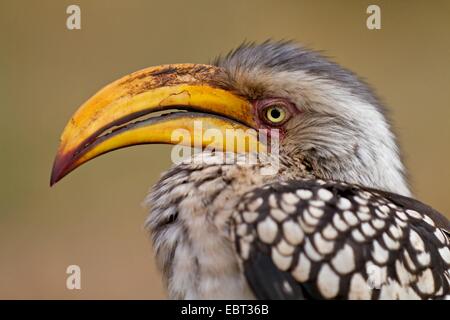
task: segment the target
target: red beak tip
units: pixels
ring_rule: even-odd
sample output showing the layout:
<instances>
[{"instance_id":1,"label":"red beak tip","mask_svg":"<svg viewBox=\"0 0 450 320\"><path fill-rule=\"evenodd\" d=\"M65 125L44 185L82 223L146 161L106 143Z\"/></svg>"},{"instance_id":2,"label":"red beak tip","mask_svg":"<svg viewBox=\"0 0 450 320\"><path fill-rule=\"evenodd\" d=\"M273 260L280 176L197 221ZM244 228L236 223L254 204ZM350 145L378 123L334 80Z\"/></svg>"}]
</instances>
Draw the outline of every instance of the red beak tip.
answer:
<instances>
[{"instance_id":1,"label":"red beak tip","mask_svg":"<svg viewBox=\"0 0 450 320\"><path fill-rule=\"evenodd\" d=\"M67 164L64 160L57 156L53 164L50 180L50 187L54 186L57 182L63 178L67 173L65 169L66 169Z\"/></svg>"},{"instance_id":2,"label":"red beak tip","mask_svg":"<svg viewBox=\"0 0 450 320\"><path fill-rule=\"evenodd\" d=\"M50 187L52 187L60 180L60 176L61 175L57 174L57 170L55 170L55 167L52 171L50 179Z\"/></svg>"}]
</instances>

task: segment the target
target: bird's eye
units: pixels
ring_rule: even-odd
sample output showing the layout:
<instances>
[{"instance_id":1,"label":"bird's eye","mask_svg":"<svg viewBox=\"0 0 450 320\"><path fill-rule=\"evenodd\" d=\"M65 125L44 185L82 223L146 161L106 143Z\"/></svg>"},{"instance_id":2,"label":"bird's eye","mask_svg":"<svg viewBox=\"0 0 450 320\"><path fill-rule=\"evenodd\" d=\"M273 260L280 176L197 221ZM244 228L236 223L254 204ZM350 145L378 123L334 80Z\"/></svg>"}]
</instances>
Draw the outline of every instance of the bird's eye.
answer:
<instances>
[{"instance_id":1,"label":"bird's eye","mask_svg":"<svg viewBox=\"0 0 450 320\"><path fill-rule=\"evenodd\" d=\"M285 109L281 106L275 105L276 106L271 106L265 109L265 116L268 121L274 124L279 124L285 120L286 118L286 113Z\"/></svg>"}]
</instances>

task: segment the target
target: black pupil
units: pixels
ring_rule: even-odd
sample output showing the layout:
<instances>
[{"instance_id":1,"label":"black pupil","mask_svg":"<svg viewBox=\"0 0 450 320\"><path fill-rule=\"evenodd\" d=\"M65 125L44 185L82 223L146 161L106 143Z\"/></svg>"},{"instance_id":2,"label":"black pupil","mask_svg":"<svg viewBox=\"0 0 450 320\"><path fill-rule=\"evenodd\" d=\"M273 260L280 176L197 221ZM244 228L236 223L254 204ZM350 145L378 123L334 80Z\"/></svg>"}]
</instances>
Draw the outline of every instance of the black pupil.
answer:
<instances>
[{"instance_id":1,"label":"black pupil","mask_svg":"<svg viewBox=\"0 0 450 320\"><path fill-rule=\"evenodd\" d=\"M270 113L272 118L276 119L280 117L281 115L281 113L279 109L274 109L276 108L272 109L271 109Z\"/></svg>"}]
</instances>

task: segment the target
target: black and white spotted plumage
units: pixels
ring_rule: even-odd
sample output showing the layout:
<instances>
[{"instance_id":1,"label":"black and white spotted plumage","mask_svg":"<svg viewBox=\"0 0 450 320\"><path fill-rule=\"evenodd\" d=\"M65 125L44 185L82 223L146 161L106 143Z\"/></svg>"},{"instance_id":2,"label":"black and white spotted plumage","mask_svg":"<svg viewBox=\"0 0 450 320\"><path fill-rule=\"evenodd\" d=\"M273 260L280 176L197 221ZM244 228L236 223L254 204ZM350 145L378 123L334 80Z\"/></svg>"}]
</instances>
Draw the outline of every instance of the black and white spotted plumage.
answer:
<instances>
[{"instance_id":1,"label":"black and white spotted plumage","mask_svg":"<svg viewBox=\"0 0 450 320\"><path fill-rule=\"evenodd\" d=\"M415 200L398 195L348 184L313 180L299 180L282 183L269 184L246 194L232 220L234 240L246 278L256 297L266 299L411 299L448 298L450 294L450 277L449 222L431 208Z\"/></svg>"}]
</instances>

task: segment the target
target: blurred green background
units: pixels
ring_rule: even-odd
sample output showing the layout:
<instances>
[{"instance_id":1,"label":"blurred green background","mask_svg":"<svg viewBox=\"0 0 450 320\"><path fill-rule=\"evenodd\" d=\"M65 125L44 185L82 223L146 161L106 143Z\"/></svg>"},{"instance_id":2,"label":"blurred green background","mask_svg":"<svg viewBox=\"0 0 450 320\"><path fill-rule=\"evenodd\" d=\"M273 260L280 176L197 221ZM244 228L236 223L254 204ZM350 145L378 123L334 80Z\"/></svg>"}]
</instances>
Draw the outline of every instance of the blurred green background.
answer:
<instances>
[{"instance_id":1,"label":"blurred green background","mask_svg":"<svg viewBox=\"0 0 450 320\"><path fill-rule=\"evenodd\" d=\"M140 204L149 188L170 164L168 146L143 146L117 151L87 164L52 188L48 185L51 167L61 131L76 108L101 87L123 75L148 66L168 63L191 62L204 63L238 45L244 40L294 39L316 49L323 50L338 62L360 74L372 84L388 107L402 146L416 196L442 212L450 214L450 35L450 1L434 1L249 1L138 1L85 0L71 1L0 1L0 121L1 125L0 144L0 298L59 298L68 299L91 298L165 298L160 276L154 265L150 243L142 227L146 213ZM65 269L70 264L80 265L82 272L82 290L67 290ZM369 4L381 5L382 30L371 31L366 28L366 9ZM77 3L81 8L82 29L71 31L66 28L66 7Z\"/></svg>"}]
</instances>

